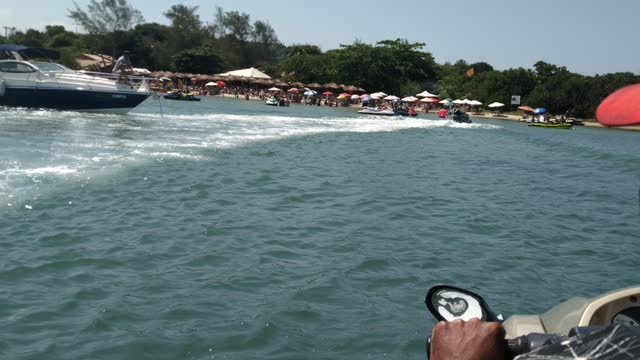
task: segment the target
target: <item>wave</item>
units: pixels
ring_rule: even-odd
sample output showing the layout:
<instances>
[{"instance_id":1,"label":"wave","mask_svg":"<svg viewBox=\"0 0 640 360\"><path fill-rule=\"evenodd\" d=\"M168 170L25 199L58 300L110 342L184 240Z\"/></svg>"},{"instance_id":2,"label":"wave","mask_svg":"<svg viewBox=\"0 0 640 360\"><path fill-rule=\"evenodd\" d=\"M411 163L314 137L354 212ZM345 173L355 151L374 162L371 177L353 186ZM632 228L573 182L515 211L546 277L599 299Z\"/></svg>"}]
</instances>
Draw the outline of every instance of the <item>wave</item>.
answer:
<instances>
[{"instance_id":1,"label":"wave","mask_svg":"<svg viewBox=\"0 0 640 360\"><path fill-rule=\"evenodd\" d=\"M390 132L417 129L455 128L460 129L495 129L499 126L484 124L461 124L448 120L435 120L422 117L412 118L360 116L351 111L293 107L285 113L276 113L256 107L244 113L233 113L234 108L229 107L230 113L220 113L210 109L200 109L201 113L194 113L192 108L175 108L170 112L162 114L147 106L127 116L39 110L3 110L3 118L0 123L0 140L8 144L10 150L0 155L0 198L17 194L24 198L38 186L37 192L42 190L42 184L70 177L91 177L108 176L125 167L141 166L148 162L167 159L176 159L190 161L202 161L211 156L211 149L230 149L262 142L277 141L282 139L332 133L365 133ZM26 120L32 123L31 129L22 126Z\"/></svg>"}]
</instances>

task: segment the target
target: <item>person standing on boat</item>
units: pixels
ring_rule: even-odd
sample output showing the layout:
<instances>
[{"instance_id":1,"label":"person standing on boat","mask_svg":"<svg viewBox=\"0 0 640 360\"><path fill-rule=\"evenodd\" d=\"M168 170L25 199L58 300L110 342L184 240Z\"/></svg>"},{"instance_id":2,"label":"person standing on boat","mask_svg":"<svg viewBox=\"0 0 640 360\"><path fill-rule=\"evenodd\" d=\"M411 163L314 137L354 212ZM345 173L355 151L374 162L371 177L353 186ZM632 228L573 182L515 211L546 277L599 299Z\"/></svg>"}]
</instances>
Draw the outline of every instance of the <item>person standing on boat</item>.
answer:
<instances>
[{"instance_id":1,"label":"person standing on boat","mask_svg":"<svg viewBox=\"0 0 640 360\"><path fill-rule=\"evenodd\" d=\"M120 57L119 57L114 66L111 73L123 75L133 73L133 69L131 61L129 57L129 51L124 51Z\"/></svg>"}]
</instances>

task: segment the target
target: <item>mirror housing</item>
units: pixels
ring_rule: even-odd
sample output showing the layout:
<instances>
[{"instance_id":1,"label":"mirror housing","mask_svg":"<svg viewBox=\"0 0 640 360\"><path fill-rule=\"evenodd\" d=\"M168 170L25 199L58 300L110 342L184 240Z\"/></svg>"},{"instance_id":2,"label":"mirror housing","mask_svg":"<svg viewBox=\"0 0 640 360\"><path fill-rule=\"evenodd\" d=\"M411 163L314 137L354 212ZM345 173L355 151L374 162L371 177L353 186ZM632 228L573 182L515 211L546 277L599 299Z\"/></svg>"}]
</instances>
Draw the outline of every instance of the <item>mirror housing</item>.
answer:
<instances>
[{"instance_id":1,"label":"mirror housing","mask_svg":"<svg viewBox=\"0 0 640 360\"><path fill-rule=\"evenodd\" d=\"M435 316L438 321L450 321L461 320L468 321L474 318L478 318L482 321L495 322L499 321L498 317L492 312L482 297L468 290L446 285L438 285L429 289L425 299L425 303L430 312Z\"/></svg>"}]
</instances>

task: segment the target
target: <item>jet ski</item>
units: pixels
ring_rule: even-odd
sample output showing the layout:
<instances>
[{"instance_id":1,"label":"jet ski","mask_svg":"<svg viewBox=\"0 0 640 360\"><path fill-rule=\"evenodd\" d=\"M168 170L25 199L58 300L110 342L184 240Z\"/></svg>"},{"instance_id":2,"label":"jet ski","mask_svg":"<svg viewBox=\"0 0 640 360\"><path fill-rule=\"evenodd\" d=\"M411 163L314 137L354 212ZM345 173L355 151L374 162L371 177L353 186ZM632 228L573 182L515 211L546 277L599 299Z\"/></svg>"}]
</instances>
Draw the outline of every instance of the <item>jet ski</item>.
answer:
<instances>
[{"instance_id":1,"label":"jet ski","mask_svg":"<svg viewBox=\"0 0 640 360\"><path fill-rule=\"evenodd\" d=\"M591 299L580 297L575 297L564 302L539 315L512 315L505 319L503 315L494 313L482 297L468 290L446 285L437 285L428 290L425 300L426 306L438 321L452 322L458 320L468 321L475 319L487 322L499 322L506 331L505 352L506 358L512 359L519 355L518 359L541 358L536 356L545 355L544 359L640 359L640 347L631 345L640 343L640 305L637 300L640 296L640 287L636 286L610 292ZM430 337L427 344L427 353L429 356L431 340ZM630 357L615 357L623 352ZM600 348L601 353L594 353Z\"/></svg>"},{"instance_id":2,"label":"jet ski","mask_svg":"<svg viewBox=\"0 0 640 360\"><path fill-rule=\"evenodd\" d=\"M370 107L366 107L362 110L358 111L359 114L368 115L389 116L393 116L397 114L394 111L387 108Z\"/></svg>"}]
</instances>

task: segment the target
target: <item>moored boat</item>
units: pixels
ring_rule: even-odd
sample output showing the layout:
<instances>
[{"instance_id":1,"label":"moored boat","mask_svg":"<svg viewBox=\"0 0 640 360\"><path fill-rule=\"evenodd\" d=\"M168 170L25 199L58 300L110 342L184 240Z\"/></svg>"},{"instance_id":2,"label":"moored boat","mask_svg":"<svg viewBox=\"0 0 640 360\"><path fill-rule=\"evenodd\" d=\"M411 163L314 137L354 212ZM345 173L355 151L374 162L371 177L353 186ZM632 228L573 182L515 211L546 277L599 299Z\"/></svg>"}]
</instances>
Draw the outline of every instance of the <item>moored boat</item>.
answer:
<instances>
[{"instance_id":1,"label":"moored boat","mask_svg":"<svg viewBox=\"0 0 640 360\"><path fill-rule=\"evenodd\" d=\"M192 101L201 101L201 99L189 93L169 93L164 95L164 98L168 100Z\"/></svg>"},{"instance_id":2,"label":"moored boat","mask_svg":"<svg viewBox=\"0 0 640 360\"><path fill-rule=\"evenodd\" d=\"M562 124L544 123L537 123L533 122L535 123L529 123L528 126L535 127L547 128L562 129L570 129L572 128L572 124L568 124L566 123Z\"/></svg>"},{"instance_id":3,"label":"moored boat","mask_svg":"<svg viewBox=\"0 0 640 360\"><path fill-rule=\"evenodd\" d=\"M397 114L394 111L387 108L370 107L366 107L362 110L358 111L359 114L368 115L389 116L393 116Z\"/></svg>"},{"instance_id":4,"label":"moored boat","mask_svg":"<svg viewBox=\"0 0 640 360\"><path fill-rule=\"evenodd\" d=\"M37 49L16 45L5 45L0 45L0 53L5 60L0 60L0 106L42 109L119 113L125 113L131 110L144 101L152 94L144 78L129 76L121 80L118 75L74 71L62 65L51 62L41 62L31 60ZM56 52L45 50L45 58Z\"/></svg>"}]
</instances>

